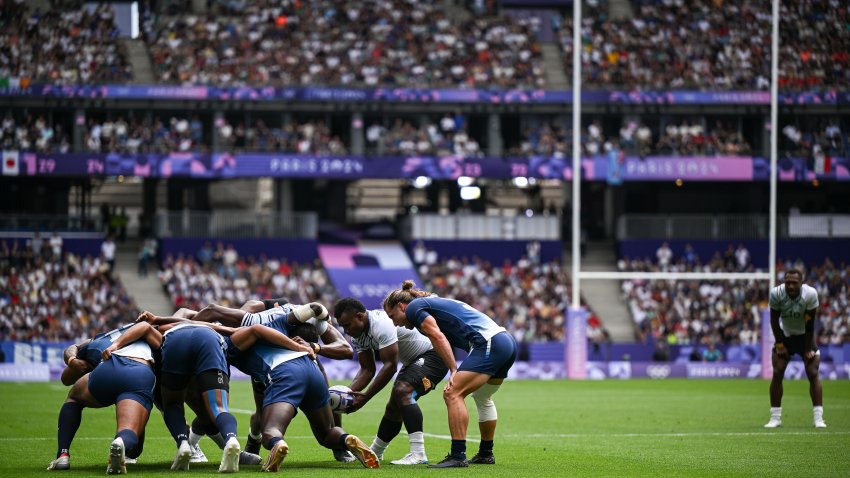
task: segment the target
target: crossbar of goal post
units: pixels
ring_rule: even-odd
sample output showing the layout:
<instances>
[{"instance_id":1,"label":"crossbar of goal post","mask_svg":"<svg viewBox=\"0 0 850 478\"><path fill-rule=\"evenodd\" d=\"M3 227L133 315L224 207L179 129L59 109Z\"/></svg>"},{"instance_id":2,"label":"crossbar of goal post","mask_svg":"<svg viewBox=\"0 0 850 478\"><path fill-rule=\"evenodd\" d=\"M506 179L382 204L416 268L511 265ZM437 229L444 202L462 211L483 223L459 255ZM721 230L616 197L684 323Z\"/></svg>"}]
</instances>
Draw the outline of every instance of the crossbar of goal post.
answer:
<instances>
[{"instance_id":1,"label":"crossbar of goal post","mask_svg":"<svg viewBox=\"0 0 850 478\"><path fill-rule=\"evenodd\" d=\"M767 272L718 273L712 272L632 272L610 271L583 271L579 270L575 276L580 280L625 280L635 279L644 280L721 280L734 281L738 280L753 281L768 281L772 284L772 274ZM579 307L570 307L567 312L567 335L565 343L565 368L568 379L587 379L587 312L585 308ZM769 310L764 309L761 313L761 378L769 378L772 374L771 351L774 343L774 339L770 325L770 317Z\"/></svg>"}]
</instances>

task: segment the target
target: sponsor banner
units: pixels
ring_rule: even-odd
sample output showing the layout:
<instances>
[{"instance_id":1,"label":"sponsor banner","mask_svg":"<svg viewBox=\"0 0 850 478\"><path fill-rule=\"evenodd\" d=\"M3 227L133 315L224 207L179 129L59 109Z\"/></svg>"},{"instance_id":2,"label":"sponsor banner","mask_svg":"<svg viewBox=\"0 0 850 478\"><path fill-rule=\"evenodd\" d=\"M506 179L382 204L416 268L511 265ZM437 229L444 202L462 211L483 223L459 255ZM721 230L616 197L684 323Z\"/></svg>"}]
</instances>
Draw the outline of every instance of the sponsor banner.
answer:
<instances>
[{"instance_id":1,"label":"sponsor banner","mask_svg":"<svg viewBox=\"0 0 850 478\"><path fill-rule=\"evenodd\" d=\"M0 363L0 382L46 382L51 379L50 366L46 364L14 364Z\"/></svg>"},{"instance_id":2,"label":"sponsor banner","mask_svg":"<svg viewBox=\"0 0 850 478\"><path fill-rule=\"evenodd\" d=\"M461 177L507 179L518 177L572 180L572 167L566 158L533 156L526 158L466 158L457 156L437 157L418 157L317 156L279 153L185 153L151 154L85 153L52 154L4 151L4 174L36 176L111 176L217 178L237 178L259 177L347 179L370 178L413 178L424 176L438 180L452 180ZM595 156L582 159L582 177L589 181L605 181L617 184L621 181L672 181L680 179L690 181L765 181L769 179L769 162L762 157L625 157L612 163L608 156ZM779 178L783 181L837 180L850 182L850 158L832 158L829 171L818 175L814 170L814 163L802 158L783 158L779 163Z\"/></svg>"},{"instance_id":3,"label":"sponsor banner","mask_svg":"<svg viewBox=\"0 0 850 478\"><path fill-rule=\"evenodd\" d=\"M619 379L644 378L661 380L671 378L689 378L693 379L716 378L762 378L762 365L758 363L735 363L727 362L705 363L669 363L647 362L588 362L588 379L604 379L608 378ZM844 363L821 363L820 374L822 378L831 379L850 379L850 364ZM805 368L801 361L791 361L786 370L785 379L806 379Z\"/></svg>"},{"instance_id":4,"label":"sponsor banner","mask_svg":"<svg viewBox=\"0 0 850 478\"><path fill-rule=\"evenodd\" d=\"M380 309L384 298L391 291L400 288L404 280L412 279L417 284L421 284L418 275L413 269L383 269L376 267L360 267L356 268L331 268L327 269L328 274L334 285L339 292L341 297L352 296L361 301L367 309Z\"/></svg>"},{"instance_id":5,"label":"sponsor banner","mask_svg":"<svg viewBox=\"0 0 850 478\"><path fill-rule=\"evenodd\" d=\"M482 89L376 88L312 87L233 87L146 85L104 85L82 86L33 85L26 87L0 87L0 96L130 100L146 99L155 100L281 101L320 102L384 102L407 103L476 103L571 104L572 90ZM583 90L582 101L589 104L643 104L666 105L674 104L715 105L770 105L770 93L765 91L722 91L714 92L679 90L668 91ZM850 103L850 92L826 91L795 93L780 93L778 99L781 104L794 105L834 105Z\"/></svg>"}]
</instances>

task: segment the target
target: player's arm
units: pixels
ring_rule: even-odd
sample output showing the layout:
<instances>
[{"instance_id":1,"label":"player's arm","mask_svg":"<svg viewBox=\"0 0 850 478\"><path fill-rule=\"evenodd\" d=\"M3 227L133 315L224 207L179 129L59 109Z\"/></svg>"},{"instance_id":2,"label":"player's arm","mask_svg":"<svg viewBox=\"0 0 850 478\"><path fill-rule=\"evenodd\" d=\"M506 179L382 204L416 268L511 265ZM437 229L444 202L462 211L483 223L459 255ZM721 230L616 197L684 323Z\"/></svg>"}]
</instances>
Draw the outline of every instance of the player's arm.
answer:
<instances>
[{"instance_id":1,"label":"player's arm","mask_svg":"<svg viewBox=\"0 0 850 478\"><path fill-rule=\"evenodd\" d=\"M144 340L153 349L157 349L161 347L162 339L162 334L147 322L140 322L131 327L106 349L102 353L103 360L109 360L113 352L122 348L139 340Z\"/></svg>"},{"instance_id":2,"label":"player's arm","mask_svg":"<svg viewBox=\"0 0 850 478\"><path fill-rule=\"evenodd\" d=\"M152 325L169 325L192 321L181 314L180 316L157 316L148 311L143 311L137 319L137 322L145 322Z\"/></svg>"},{"instance_id":3,"label":"player's arm","mask_svg":"<svg viewBox=\"0 0 850 478\"><path fill-rule=\"evenodd\" d=\"M435 351L449 369L453 376L457 371L457 366L451 345L448 340L439 328L433 316L428 315L418 328L422 334L429 338Z\"/></svg>"},{"instance_id":4,"label":"player's arm","mask_svg":"<svg viewBox=\"0 0 850 478\"><path fill-rule=\"evenodd\" d=\"M60 379L64 386L68 386L72 385L81 377L92 370L91 364L82 359L78 358L79 351L90 343L92 339L88 339L78 344L73 344L65 349L63 357L67 367L63 369Z\"/></svg>"},{"instance_id":5,"label":"player's arm","mask_svg":"<svg viewBox=\"0 0 850 478\"><path fill-rule=\"evenodd\" d=\"M808 360L812 351L816 348L814 342L814 335L815 321L817 313L817 308L805 311L805 338L803 348L803 358Z\"/></svg>"},{"instance_id":6,"label":"player's arm","mask_svg":"<svg viewBox=\"0 0 850 478\"><path fill-rule=\"evenodd\" d=\"M779 323L780 315L780 311L770 308L770 321L771 329L773 333L775 341L775 347L778 353L782 354L786 354L785 347L785 336L783 332Z\"/></svg>"},{"instance_id":7,"label":"player's arm","mask_svg":"<svg viewBox=\"0 0 850 478\"><path fill-rule=\"evenodd\" d=\"M358 352L358 359L360 367L349 387L353 392L361 392L371 382L375 375L376 369L376 364L372 348Z\"/></svg>"},{"instance_id":8,"label":"player's arm","mask_svg":"<svg viewBox=\"0 0 850 478\"><path fill-rule=\"evenodd\" d=\"M389 382L395 374L398 368L399 354L398 343L396 342L379 350L379 357L382 362L382 368L370 385L362 394L355 394L355 398L348 412L354 412L360 408L383 389ZM374 367L374 359L371 361ZM372 374L375 374L373 369Z\"/></svg>"},{"instance_id":9,"label":"player's arm","mask_svg":"<svg viewBox=\"0 0 850 478\"><path fill-rule=\"evenodd\" d=\"M87 339L77 344L73 344L69 346L64 350L63 357L64 362L69 366L72 366L72 360L81 360L77 358L80 350L85 346L91 343L91 339Z\"/></svg>"},{"instance_id":10,"label":"player's arm","mask_svg":"<svg viewBox=\"0 0 850 478\"><path fill-rule=\"evenodd\" d=\"M232 336L239 328L230 327L212 323L195 321L191 321L193 322L210 328L221 335L226 336Z\"/></svg>"},{"instance_id":11,"label":"player's arm","mask_svg":"<svg viewBox=\"0 0 850 478\"><path fill-rule=\"evenodd\" d=\"M310 358L314 360L315 356L312 348L298 343L289 337L275 329L263 325L255 324L255 325L240 328L231 334L231 340L238 349L243 351L248 349L254 345L259 339L273 345L298 352L306 352Z\"/></svg>"},{"instance_id":12,"label":"player's arm","mask_svg":"<svg viewBox=\"0 0 850 478\"><path fill-rule=\"evenodd\" d=\"M340 360L353 359L353 349L340 332L334 327L329 324L325 332L320 337L322 344L315 347L317 355L321 355L333 359Z\"/></svg>"}]
</instances>

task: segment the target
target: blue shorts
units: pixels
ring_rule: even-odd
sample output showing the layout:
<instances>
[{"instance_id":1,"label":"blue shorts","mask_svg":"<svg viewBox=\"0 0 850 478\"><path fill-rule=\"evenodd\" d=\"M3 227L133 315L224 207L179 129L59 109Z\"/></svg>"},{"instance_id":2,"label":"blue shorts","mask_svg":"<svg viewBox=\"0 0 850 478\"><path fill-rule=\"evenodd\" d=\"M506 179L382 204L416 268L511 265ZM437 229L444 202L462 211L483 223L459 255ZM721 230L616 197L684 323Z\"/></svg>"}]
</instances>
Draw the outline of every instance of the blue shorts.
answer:
<instances>
[{"instance_id":1,"label":"blue shorts","mask_svg":"<svg viewBox=\"0 0 850 478\"><path fill-rule=\"evenodd\" d=\"M516 343L512 336L505 332L500 332L491 338L487 345L482 347L473 348L457 370L462 371L467 371L481 373L489 375L493 378L506 378L509 370L512 366L516 358L517 350Z\"/></svg>"},{"instance_id":2,"label":"blue shorts","mask_svg":"<svg viewBox=\"0 0 850 478\"><path fill-rule=\"evenodd\" d=\"M291 404L294 408L300 408L305 411L312 411L323 407L329 403L328 385L323 374L316 364L305 355L280 364L271 371L271 381L265 391L263 403L263 407L276 403L283 402Z\"/></svg>"},{"instance_id":3,"label":"blue shorts","mask_svg":"<svg viewBox=\"0 0 850 478\"><path fill-rule=\"evenodd\" d=\"M113 354L110 360L104 361L93 370L89 376L88 389L97 402L105 406L116 404L122 400L129 399L136 401L150 411L153 405L153 391L156 380L152 367L125 357Z\"/></svg>"},{"instance_id":4,"label":"blue shorts","mask_svg":"<svg viewBox=\"0 0 850 478\"><path fill-rule=\"evenodd\" d=\"M226 360L222 337L218 333L207 327L184 327L165 334L162 346L162 372L177 375L194 376L208 370L220 370L229 376L229 368Z\"/></svg>"}]
</instances>

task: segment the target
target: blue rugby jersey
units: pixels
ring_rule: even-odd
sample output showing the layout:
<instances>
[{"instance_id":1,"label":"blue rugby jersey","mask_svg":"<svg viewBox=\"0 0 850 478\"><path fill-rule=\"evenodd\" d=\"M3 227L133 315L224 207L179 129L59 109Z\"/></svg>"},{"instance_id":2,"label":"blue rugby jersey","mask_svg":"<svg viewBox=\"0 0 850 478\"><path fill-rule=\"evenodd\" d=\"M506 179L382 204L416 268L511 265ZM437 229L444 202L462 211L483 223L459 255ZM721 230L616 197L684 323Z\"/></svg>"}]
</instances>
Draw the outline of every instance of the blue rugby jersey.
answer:
<instances>
[{"instance_id":1,"label":"blue rugby jersey","mask_svg":"<svg viewBox=\"0 0 850 478\"><path fill-rule=\"evenodd\" d=\"M415 299L408 304L406 311L406 317L409 322L418 328L429 314L434 318L441 331L454 347L468 351L477 347L486 347L487 342L495 335L506 330L494 322L491 318L463 302L451 299L446 299L433 295Z\"/></svg>"}]
</instances>

